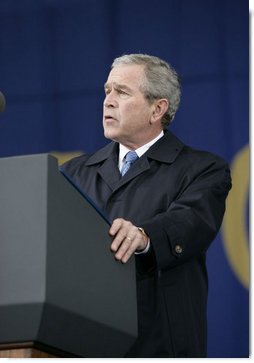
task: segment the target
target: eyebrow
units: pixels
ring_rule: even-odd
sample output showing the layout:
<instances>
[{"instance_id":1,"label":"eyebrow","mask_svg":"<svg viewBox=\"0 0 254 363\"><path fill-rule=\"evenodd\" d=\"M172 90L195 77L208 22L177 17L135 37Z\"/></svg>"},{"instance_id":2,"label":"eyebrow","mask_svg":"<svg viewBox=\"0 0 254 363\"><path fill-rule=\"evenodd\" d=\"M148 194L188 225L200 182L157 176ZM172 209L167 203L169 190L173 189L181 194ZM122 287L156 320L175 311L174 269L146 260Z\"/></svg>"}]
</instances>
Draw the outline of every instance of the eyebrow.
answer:
<instances>
[{"instance_id":1,"label":"eyebrow","mask_svg":"<svg viewBox=\"0 0 254 363\"><path fill-rule=\"evenodd\" d=\"M113 82L113 86L117 89L123 89L130 92L131 90L131 88L126 85L117 83L118 82ZM107 83L104 84L104 89L106 89L110 88L110 85Z\"/></svg>"}]
</instances>

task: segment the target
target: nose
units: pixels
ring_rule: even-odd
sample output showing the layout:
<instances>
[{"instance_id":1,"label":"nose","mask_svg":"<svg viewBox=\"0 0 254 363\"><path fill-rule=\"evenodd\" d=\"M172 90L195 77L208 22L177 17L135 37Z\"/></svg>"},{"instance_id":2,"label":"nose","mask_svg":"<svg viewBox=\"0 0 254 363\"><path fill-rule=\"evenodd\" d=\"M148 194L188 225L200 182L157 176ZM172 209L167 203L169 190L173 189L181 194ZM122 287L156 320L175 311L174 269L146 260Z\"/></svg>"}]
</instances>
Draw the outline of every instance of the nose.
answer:
<instances>
[{"instance_id":1,"label":"nose","mask_svg":"<svg viewBox=\"0 0 254 363\"><path fill-rule=\"evenodd\" d=\"M104 100L104 107L110 108L115 107L117 107L117 102L114 94L112 90L111 92L107 93Z\"/></svg>"}]
</instances>

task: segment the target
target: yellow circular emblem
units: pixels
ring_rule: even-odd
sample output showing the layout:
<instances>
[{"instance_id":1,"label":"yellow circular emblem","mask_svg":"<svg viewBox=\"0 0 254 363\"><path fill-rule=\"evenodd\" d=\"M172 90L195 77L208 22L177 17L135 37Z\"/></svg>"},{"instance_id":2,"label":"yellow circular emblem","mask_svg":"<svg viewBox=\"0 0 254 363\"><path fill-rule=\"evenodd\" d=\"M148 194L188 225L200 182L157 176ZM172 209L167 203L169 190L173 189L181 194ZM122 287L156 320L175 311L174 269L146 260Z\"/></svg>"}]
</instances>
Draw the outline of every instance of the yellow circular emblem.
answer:
<instances>
[{"instance_id":1,"label":"yellow circular emblem","mask_svg":"<svg viewBox=\"0 0 254 363\"><path fill-rule=\"evenodd\" d=\"M222 227L223 242L226 254L230 265L236 276L247 290L249 286L249 251L247 217L249 190L249 146L247 145L237 153L231 165L232 183L232 189L228 196L226 204L226 211Z\"/></svg>"}]
</instances>

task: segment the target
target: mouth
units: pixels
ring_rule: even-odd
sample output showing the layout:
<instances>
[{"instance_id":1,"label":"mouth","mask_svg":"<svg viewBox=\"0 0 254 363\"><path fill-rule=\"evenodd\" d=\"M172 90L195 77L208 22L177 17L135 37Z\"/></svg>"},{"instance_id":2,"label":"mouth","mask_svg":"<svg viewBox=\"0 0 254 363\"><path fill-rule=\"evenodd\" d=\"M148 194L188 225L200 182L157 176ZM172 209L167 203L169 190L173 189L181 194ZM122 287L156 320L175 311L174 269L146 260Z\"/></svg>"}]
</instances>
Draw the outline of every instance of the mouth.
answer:
<instances>
[{"instance_id":1,"label":"mouth","mask_svg":"<svg viewBox=\"0 0 254 363\"><path fill-rule=\"evenodd\" d=\"M107 124L109 122L116 121L116 119L110 115L106 115L104 116L104 120Z\"/></svg>"}]
</instances>

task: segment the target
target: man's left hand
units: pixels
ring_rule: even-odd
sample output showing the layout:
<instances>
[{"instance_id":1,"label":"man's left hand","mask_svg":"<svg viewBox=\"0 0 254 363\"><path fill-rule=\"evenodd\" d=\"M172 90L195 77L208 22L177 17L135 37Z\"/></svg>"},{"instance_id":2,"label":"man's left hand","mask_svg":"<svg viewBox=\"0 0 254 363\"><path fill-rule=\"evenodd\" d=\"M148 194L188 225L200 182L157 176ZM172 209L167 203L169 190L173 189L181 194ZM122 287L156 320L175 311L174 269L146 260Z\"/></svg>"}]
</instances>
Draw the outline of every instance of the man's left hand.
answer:
<instances>
[{"instance_id":1,"label":"man's left hand","mask_svg":"<svg viewBox=\"0 0 254 363\"><path fill-rule=\"evenodd\" d=\"M126 263L135 251L140 251L145 249L148 242L148 238L145 234L141 233L139 229L129 221L119 218L114 220L108 233L113 237L114 237L111 245L111 249L115 254L115 258L123 263Z\"/></svg>"}]
</instances>

